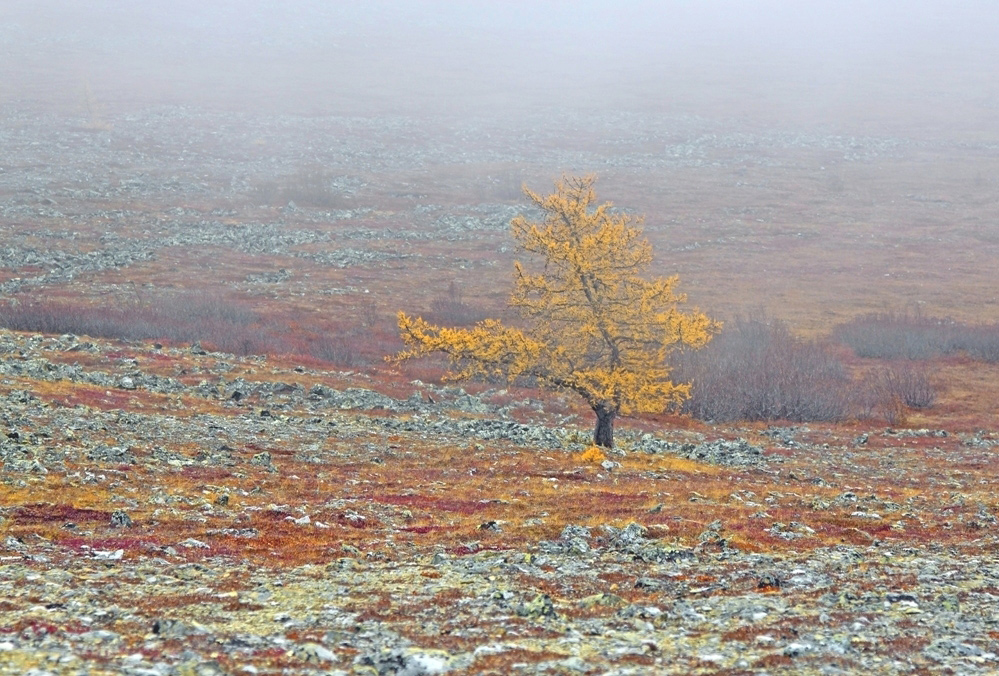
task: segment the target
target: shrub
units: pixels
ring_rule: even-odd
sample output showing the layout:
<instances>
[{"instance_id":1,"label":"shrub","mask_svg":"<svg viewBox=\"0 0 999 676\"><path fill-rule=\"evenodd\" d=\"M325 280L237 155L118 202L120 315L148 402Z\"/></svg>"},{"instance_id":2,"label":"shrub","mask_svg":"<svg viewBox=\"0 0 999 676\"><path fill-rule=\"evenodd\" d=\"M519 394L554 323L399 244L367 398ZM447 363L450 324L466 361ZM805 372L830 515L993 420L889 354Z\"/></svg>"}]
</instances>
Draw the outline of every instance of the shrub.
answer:
<instances>
[{"instance_id":1,"label":"shrub","mask_svg":"<svg viewBox=\"0 0 999 676\"><path fill-rule=\"evenodd\" d=\"M963 352L973 359L993 363L999 363L999 324L970 325L952 320L925 316L917 312L886 311L888 312L867 314L835 327L832 337L850 347L858 357L890 359L924 359Z\"/></svg>"},{"instance_id":2,"label":"shrub","mask_svg":"<svg viewBox=\"0 0 999 676\"><path fill-rule=\"evenodd\" d=\"M936 392L927 375L925 368L911 361L904 361L876 369L868 374L861 382L861 386L873 391L877 400L882 402L897 401L910 408L922 409L931 407L936 398Z\"/></svg>"},{"instance_id":3,"label":"shrub","mask_svg":"<svg viewBox=\"0 0 999 676\"><path fill-rule=\"evenodd\" d=\"M727 324L721 334L700 351L680 353L676 358L673 376L676 382L692 382L691 395L681 409L700 419L720 421L747 420L831 421L846 419L850 414L851 379L845 367L822 343L796 338L783 322L763 317L736 320Z\"/></svg>"},{"instance_id":4,"label":"shrub","mask_svg":"<svg viewBox=\"0 0 999 676\"><path fill-rule=\"evenodd\" d=\"M333 184L335 176L321 166L311 165L301 168L293 174L280 180L271 179L259 182L255 189L255 199L260 203L273 205L294 202L298 205L323 209L342 209L350 206L346 195L336 190Z\"/></svg>"},{"instance_id":5,"label":"shrub","mask_svg":"<svg viewBox=\"0 0 999 676\"><path fill-rule=\"evenodd\" d=\"M472 306L465 302L461 291L456 282L452 281L449 285L446 293L438 296L431 303L427 319L435 324L449 326L471 326L487 318L487 314L480 309Z\"/></svg>"},{"instance_id":6,"label":"shrub","mask_svg":"<svg viewBox=\"0 0 999 676\"><path fill-rule=\"evenodd\" d=\"M594 445L595 446L590 446L578 456L579 461L588 464L599 464L607 460L607 457L600 448Z\"/></svg>"},{"instance_id":7,"label":"shrub","mask_svg":"<svg viewBox=\"0 0 999 676\"><path fill-rule=\"evenodd\" d=\"M966 327L961 331L960 346L972 359L989 363L999 363L999 324Z\"/></svg>"},{"instance_id":8,"label":"shrub","mask_svg":"<svg viewBox=\"0 0 999 676\"><path fill-rule=\"evenodd\" d=\"M369 362L362 354L363 342L360 336L351 334L328 335L312 342L310 346L310 354L319 359L343 367L357 367L365 365Z\"/></svg>"},{"instance_id":9,"label":"shrub","mask_svg":"<svg viewBox=\"0 0 999 676\"><path fill-rule=\"evenodd\" d=\"M286 353L291 347L287 338L264 327L254 312L220 296L182 293L160 293L147 298L111 299L97 306L63 301L50 302L43 299L0 307L0 326L13 330L61 334L69 333L103 338L133 340L160 340L176 342L201 342L214 349L239 354Z\"/></svg>"}]
</instances>

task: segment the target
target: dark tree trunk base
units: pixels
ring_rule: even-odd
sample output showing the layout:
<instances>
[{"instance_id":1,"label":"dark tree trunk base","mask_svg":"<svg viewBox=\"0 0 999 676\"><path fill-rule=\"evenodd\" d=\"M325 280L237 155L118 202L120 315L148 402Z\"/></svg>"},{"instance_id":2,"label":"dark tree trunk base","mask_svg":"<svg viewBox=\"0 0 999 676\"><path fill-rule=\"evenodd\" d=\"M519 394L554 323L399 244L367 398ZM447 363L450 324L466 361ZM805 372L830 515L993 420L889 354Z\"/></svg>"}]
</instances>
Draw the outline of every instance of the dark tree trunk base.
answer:
<instances>
[{"instance_id":1,"label":"dark tree trunk base","mask_svg":"<svg viewBox=\"0 0 999 676\"><path fill-rule=\"evenodd\" d=\"M594 441L595 445L606 448L613 448L613 428L616 412L602 407L594 408L597 417L597 421L594 436Z\"/></svg>"}]
</instances>

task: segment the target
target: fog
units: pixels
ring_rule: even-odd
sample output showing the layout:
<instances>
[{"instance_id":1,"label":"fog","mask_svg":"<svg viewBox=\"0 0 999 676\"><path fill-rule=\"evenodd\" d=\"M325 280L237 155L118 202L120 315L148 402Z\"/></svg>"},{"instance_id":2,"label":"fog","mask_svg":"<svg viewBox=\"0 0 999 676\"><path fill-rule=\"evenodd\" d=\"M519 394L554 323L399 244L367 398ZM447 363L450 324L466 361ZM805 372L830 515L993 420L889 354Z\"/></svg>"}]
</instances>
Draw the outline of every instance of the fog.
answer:
<instances>
[{"instance_id":1,"label":"fog","mask_svg":"<svg viewBox=\"0 0 999 676\"><path fill-rule=\"evenodd\" d=\"M357 2L148 1L100 0L84 3L47 0L6 0L0 4L0 105L37 106L74 113L88 97L112 111L161 104L260 110L296 114L487 114L501 117L546 110L643 110L724 117L772 125L824 125L845 131L943 134L996 131L999 13L992 2L860 1L662 1L516 2L397 0Z\"/></svg>"}]
</instances>

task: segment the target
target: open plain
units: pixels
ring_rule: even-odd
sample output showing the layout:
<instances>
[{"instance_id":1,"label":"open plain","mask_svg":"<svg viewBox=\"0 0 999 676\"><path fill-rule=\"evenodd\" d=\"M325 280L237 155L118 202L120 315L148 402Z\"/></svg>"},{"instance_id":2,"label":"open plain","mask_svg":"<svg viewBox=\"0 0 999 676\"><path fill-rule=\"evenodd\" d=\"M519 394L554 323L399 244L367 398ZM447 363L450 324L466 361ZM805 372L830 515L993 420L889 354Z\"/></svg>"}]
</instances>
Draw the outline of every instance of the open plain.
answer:
<instances>
[{"instance_id":1,"label":"open plain","mask_svg":"<svg viewBox=\"0 0 999 676\"><path fill-rule=\"evenodd\" d=\"M521 209L518 185L545 181L543 166L589 166L607 176L599 187L644 214L662 272L678 272L696 304L721 316L762 306L813 335L827 331L837 319L890 302L920 302L927 312L994 319L994 173L959 184L923 175L916 188L875 186L863 176L926 173L925 154L957 153L954 144L728 131L696 119L589 120L587 129L615 123L596 154L568 149L542 131L490 130L485 121L428 143L429 131L408 119L261 118L227 133L227 116L167 107L110 120L108 129L90 129L80 120L7 111L3 131L3 295L11 307L119 323L138 316L176 325L186 303L213 298L200 325L208 340L106 340L82 336L2 333L3 475L1 668L7 673L437 673L445 668L476 673L805 673L969 673L997 668L995 367L952 356L934 365L940 401L896 430L879 421L806 425L712 425L677 416L625 421L618 450L601 461L585 455L590 414L569 397L501 386L448 389L434 363L403 372L380 359L396 350L394 310L428 311L453 281L476 312L501 314L512 260L507 221ZM463 134L496 139L457 160ZM658 138L658 153L632 154L639 139ZM997 162L996 149L976 148L982 164ZM258 346L270 356L235 356Z\"/></svg>"},{"instance_id":2,"label":"open plain","mask_svg":"<svg viewBox=\"0 0 999 676\"><path fill-rule=\"evenodd\" d=\"M823 70L748 58L735 67L699 57L621 86L625 66L571 79L468 59L432 63L443 76L420 80L417 59L434 57L434 25L383 62L371 55L384 27L363 32L346 16L342 35L299 23L264 37L232 29L186 45L189 61L160 59L170 48L130 25L131 13L66 12L56 3L10 2L0 9L0 166L0 657L0 674L128 674L136 676L239 674L982 674L999 672L999 460L999 364L959 351L915 360L935 391L932 404L830 421L711 422L676 413L621 419L615 450L591 450L592 412L568 394L539 391L521 383L444 384L441 361L397 365L384 360L399 350L396 311L466 323L505 316L515 251L508 222L527 209L522 184L544 193L561 173L597 173L598 196L644 218L657 276L678 274L691 304L734 327L739 317L770 317L834 354L856 383L891 360L859 356L835 339L835 327L867 313L886 311L992 327L999 321L999 104L993 61L924 60L920 69ZM474 37L447 34L459 53ZM188 72L201 59L221 67Z\"/></svg>"}]
</instances>

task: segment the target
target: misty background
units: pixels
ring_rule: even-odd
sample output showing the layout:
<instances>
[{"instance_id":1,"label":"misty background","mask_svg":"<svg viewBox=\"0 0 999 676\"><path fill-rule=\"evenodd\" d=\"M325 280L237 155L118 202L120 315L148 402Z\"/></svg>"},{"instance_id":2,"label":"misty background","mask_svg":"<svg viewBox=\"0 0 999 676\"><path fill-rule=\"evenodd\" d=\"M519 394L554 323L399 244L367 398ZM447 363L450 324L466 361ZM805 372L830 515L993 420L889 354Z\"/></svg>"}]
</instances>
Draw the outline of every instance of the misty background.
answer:
<instances>
[{"instance_id":1,"label":"misty background","mask_svg":"<svg viewBox=\"0 0 999 676\"><path fill-rule=\"evenodd\" d=\"M126 296L138 285L174 291L195 284L245 301L276 325L313 315L315 332L379 327L386 341L365 346L390 354L399 307L424 311L457 282L466 300L488 317L505 308L508 270L516 255L507 224L524 206L522 184L543 192L561 172L598 174L598 197L646 218L645 227L657 256L653 275L679 274L692 302L725 319L761 307L815 335L860 313L905 307L967 321L999 321L999 76L999 13L992 2L816 0L589 1L377 0L368 2L192 0L0 0L0 300Z\"/></svg>"},{"instance_id":2,"label":"misty background","mask_svg":"<svg viewBox=\"0 0 999 676\"><path fill-rule=\"evenodd\" d=\"M769 125L821 125L849 132L974 136L999 132L999 77L999 12L991 1L738 1L483 1L382 0L361 2L216 0L211 2L99 0L84 3L52 0L6 0L0 4L0 106L39 106L71 114L98 103L108 113L161 104L310 115L443 114L509 117L552 110L635 110L720 116Z\"/></svg>"}]
</instances>

